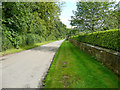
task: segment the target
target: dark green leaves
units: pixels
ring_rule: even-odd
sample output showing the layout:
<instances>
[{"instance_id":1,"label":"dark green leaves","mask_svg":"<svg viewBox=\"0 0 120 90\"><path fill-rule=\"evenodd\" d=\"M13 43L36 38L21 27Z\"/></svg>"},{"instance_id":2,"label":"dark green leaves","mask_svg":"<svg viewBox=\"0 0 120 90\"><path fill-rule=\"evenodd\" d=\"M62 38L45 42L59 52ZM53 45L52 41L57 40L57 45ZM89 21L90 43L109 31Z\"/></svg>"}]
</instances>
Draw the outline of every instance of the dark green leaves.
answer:
<instances>
[{"instance_id":1,"label":"dark green leaves","mask_svg":"<svg viewBox=\"0 0 120 90\"><path fill-rule=\"evenodd\" d=\"M4 7L2 11L3 31L2 33L4 34L3 37L4 38L8 38L3 41L5 47L2 49L5 50L12 47L8 47L7 49L7 43L4 42L8 42L9 39L9 43L10 43L16 48L19 46L34 44L34 43L41 42L47 40L56 40L61 38L65 38L66 34L66 30L67 30L65 25L59 20L59 16L61 11L61 3L51 2L3 2L3 7ZM23 41L23 45L22 43Z\"/></svg>"}]
</instances>

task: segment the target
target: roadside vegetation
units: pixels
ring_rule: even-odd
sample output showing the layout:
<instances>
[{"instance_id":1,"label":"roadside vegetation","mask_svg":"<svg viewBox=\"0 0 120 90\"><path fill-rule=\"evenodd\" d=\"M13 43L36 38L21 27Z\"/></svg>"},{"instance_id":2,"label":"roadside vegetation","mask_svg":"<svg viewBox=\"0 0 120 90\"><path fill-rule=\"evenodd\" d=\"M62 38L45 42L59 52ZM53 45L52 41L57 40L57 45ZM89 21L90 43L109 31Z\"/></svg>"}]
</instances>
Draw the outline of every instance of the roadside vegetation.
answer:
<instances>
[{"instance_id":1,"label":"roadside vegetation","mask_svg":"<svg viewBox=\"0 0 120 90\"><path fill-rule=\"evenodd\" d=\"M49 70L46 78L44 82L44 88L118 88L118 77L111 71L107 68L101 63L95 60L94 57L92 57L85 53L75 46L68 41L64 41L58 50L51 66L50 70Z\"/></svg>"},{"instance_id":2,"label":"roadside vegetation","mask_svg":"<svg viewBox=\"0 0 120 90\"><path fill-rule=\"evenodd\" d=\"M120 51L120 29L118 30L119 29L113 30L115 29L111 30L101 31L85 34L79 35L81 34L71 37L71 39L76 40L79 42L83 42L88 43L93 45L102 47L114 50L119 51Z\"/></svg>"},{"instance_id":3,"label":"roadside vegetation","mask_svg":"<svg viewBox=\"0 0 120 90\"><path fill-rule=\"evenodd\" d=\"M119 3L111 2L96 2L92 1L94 2L78 2L76 3L77 9L76 11L73 11L73 14L75 15L71 16L71 20L72 19L70 24L73 26L75 27L73 28L78 30L78 32L90 33L98 31L102 31L107 30L116 29L120 28L120 8L118 4ZM76 34L78 34L77 32Z\"/></svg>"},{"instance_id":4,"label":"roadside vegetation","mask_svg":"<svg viewBox=\"0 0 120 90\"><path fill-rule=\"evenodd\" d=\"M68 38L72 38L81 42L84 42L102 47L115 50L120 51L120 15L120 10L119 5L114 2L76 2L77 10L72 12L74 13L73 17L72 15L71 18L70 23L73 28L72 29L67 29L65 24L62 23L59 17L62 9L61 8L63 4L64 3L58 2L3 2L2 5L2 29L0 33L2 33L2 37L1 36L0 39L2 38L1 44L2 42L2 48L0 48L0 53L1 55L5 55L33 48L53 41L62 39L67 37ZM94 58L80 50L80 49L70 43L69 41L65 40L62 44L58 50L54 59L52 65L44 82L44 87L47 88L118 88L120 83L119 79L112 71L107 68L101 63L95 60Z\"/></svg>"},{"instance_id":5,"label":"roadside vegetation","mask_svg":"<svg viewBox=\"0 0 120 90\"><path fill-rule=\"evenodd\" d=\"M79 42L83 42L97 46L105 48L112 50L118 51L119 53L120 49L120 7L119 3L111 2L77 2L76 4L77 10L72 12L75 15L71 16L71 23L70 23L73 28L68 34L70 38L78 41Z\"/></svg>"},{"instance_id":6,"label":"roadside vegetation","mask_svg":"<svg viewBox=\"0 0 120 90\"><path fill-rule=\"evenodd\" d=\"M63 24L60 20L59 16L61 12L61 8L63 4L58 2L3 2L2 5L2 37L1 36L0 38L2 38L2 44L2 48L0 48L0 52L5 51L6 51L9 49L14 49L12 48L20 49L25 46L29 46L28 47L37 43L45 42L46 41L48 42L52 40L58 40L66 37L66 32L67 34L68 29L66 29L66 25Z\"/></svg>"},{"instance_id":7,"label":"roadside vegetation","mask_svg":"<svg viewBox=\"0 0 120 90\"><path fill-rule=\"evenodd\" d=\"M36 43L33 45L28 45L21 47L18 49L14 48L8 49L5 51L0 52L0 56L2 56L14 53L26 50L33 48L38 47L45 44L55 41L57 40L52 40L50 41L45 41L40 43Z\"/></svg>"}]
</instances>

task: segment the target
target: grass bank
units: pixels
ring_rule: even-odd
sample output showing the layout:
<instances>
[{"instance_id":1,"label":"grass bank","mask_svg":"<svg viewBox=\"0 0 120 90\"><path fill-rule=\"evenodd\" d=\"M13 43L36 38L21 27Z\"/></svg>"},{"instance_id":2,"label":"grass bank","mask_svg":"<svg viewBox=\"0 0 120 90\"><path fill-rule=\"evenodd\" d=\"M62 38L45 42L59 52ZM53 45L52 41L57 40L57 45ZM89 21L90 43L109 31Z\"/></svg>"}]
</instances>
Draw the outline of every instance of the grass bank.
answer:
<instances>
[{"instance_id":1,"label":"grass bank","mask_svg":"<svg viewBox=\"0 0 120 90\"><path fill-rule=\"evenodd\" d=\"M37 43L33 45L27 45L23 47L21 47L18 49L14 48L10 49L8 49L5 51L0 52L0 56L5 55L6 55L18 52L30 49L35 47L39 47L39 46L52 42L57 40L53 40L51 41L47 41L39 43Z\"/></svg>"},{"instance_id":2,"label":"grass bank","mask_svg":"<svg viewBox=\"0 0 120 90\"><path fill-rule=\"evenodd\" d=\"M44 82L44 88L117 88L118 86L118 77L111 71L105 67L104 66L102 63L96 61L94 58L83 52L78 48L72 44L68 41L64 41L58 50L51 66L50 70L49 70L46 78Z\"/></svg>"}]
</instances>

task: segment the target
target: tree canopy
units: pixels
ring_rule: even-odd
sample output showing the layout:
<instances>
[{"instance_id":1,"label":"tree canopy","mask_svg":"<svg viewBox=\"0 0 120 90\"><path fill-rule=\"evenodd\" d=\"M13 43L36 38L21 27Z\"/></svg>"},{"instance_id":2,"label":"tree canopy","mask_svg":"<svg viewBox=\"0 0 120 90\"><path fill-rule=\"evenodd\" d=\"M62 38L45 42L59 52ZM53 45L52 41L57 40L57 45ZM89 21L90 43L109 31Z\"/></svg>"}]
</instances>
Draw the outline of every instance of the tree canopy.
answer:
<instances>
[{"instance_id":1,"label":"tree canopy","mask_svg":"<svg viewBox=\"0 0 120 90\"><path fill-rule=\"evenodd\" d=\"M99 30L114 29L118 28L119 23L118 22L118 18L120 18L120 13L119 15L117 7L115 7L115 2L78 2L76 3L77 9L77 10L73 12L74 14L74 16L71 16L71 25L73 26L77 26L78 29L82 31L90 32L94 32Z\"/></svg>"},{"instance_id":2,"label":"tree canopy","mask_svg":"<svg viewBox=\"0 0 120 90\"><path fill-rule=\"evenodd\" d=\"M3 43L3 50L4 50L11 47L9 47L7 46L8 42L12 43L8 46L20 47L19 46L23 45L23 43L23 42L25 43L24 45L31 44L32 44L36 41L37 42L41 42L47 40L56 40L61 38L65 38L67 32L66 25L65 25L60 21L59 16L61 12L62 3L56 2L3 2L2 15L2 26L3 30L2 31L3 37L4 37L2 41ZM30 41L30 37L34 39L32 39ZM24 37L26 39L23 39ZM25 40L23 41L21 40Z\"/></svg>"}]
</instances>

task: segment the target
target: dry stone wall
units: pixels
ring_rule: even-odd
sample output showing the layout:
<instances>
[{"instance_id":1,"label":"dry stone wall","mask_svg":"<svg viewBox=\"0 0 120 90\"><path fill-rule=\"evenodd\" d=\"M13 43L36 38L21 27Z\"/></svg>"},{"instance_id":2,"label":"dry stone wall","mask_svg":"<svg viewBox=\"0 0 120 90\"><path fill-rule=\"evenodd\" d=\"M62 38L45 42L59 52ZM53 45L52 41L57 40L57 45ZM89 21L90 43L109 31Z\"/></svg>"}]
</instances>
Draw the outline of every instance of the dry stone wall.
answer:
<instances>
[{"instance_id":1,"label":"dry stone wall","mask_svg":"<svg viewBox=\"0 0 120 90\"><path fill-rule=\"evenodd\" d=\"M74 45L78 47L85 52L91 55L92 56L94 56L96 60L99 60L97 61L101 62L106 66L113 71L119 76L120 76L120 52L118 52L108 49L103 48L96 46L95 46L88 44L76 41L76 40L69 39L70 42L74 44Z\"/></svg>"}]
</instances>

